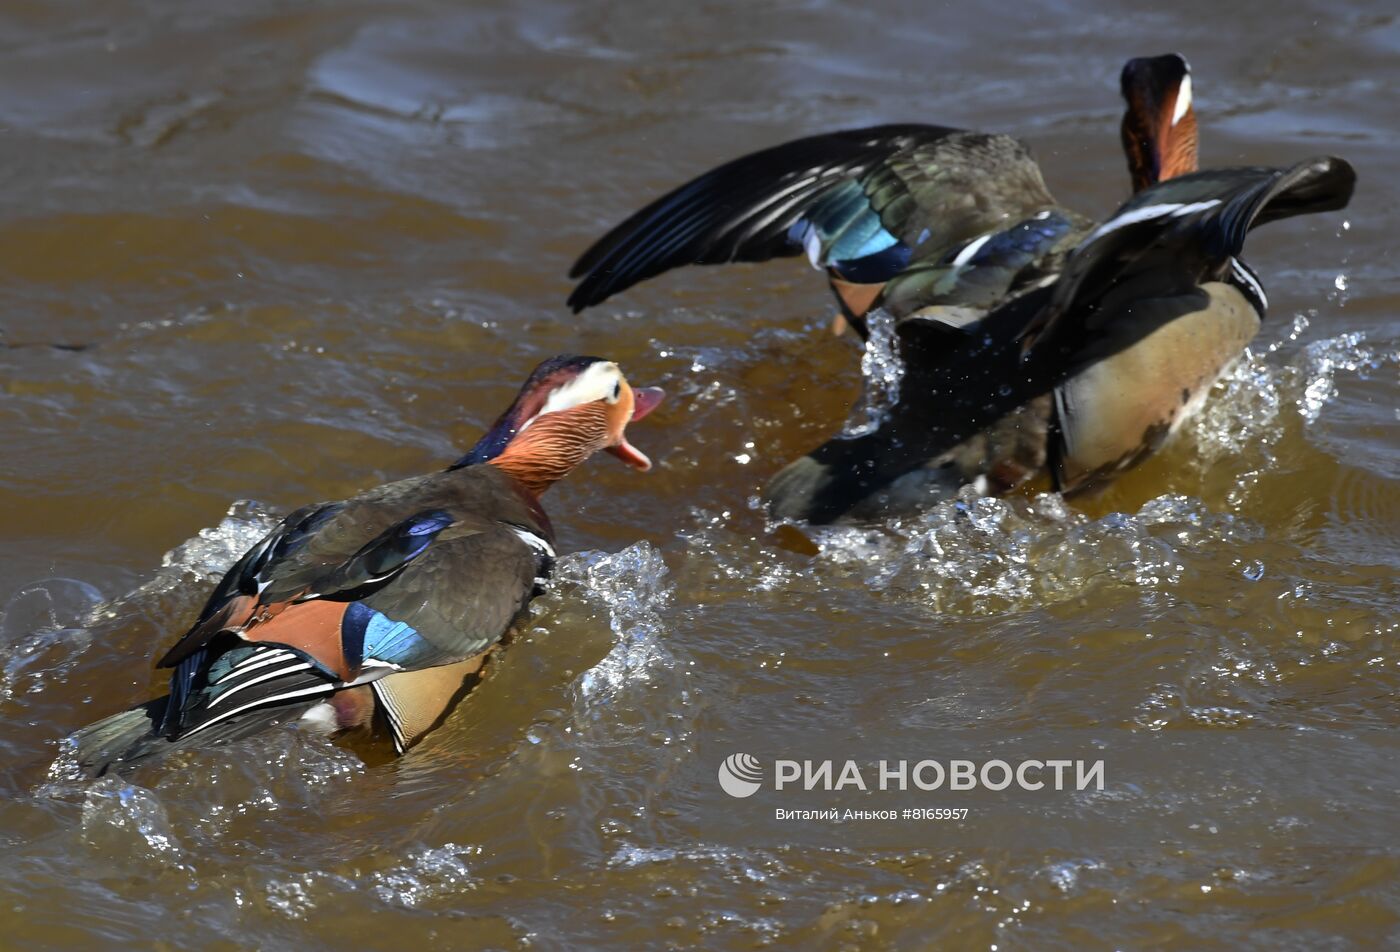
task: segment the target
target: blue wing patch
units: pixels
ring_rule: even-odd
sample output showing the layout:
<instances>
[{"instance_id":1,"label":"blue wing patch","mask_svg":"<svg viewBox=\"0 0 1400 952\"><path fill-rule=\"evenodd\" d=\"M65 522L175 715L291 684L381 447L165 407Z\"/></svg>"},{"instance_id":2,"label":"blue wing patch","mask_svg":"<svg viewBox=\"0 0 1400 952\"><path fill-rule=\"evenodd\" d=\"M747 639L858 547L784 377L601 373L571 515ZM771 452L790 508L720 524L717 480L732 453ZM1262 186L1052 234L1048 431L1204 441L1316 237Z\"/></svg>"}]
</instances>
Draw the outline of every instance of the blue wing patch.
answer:
<instances>
[{"instance_id":1,"label":"blue wing patch","mask_svg":"<svg viewBox=\"0 0 1400 952\"><path fill-rule=\"evenodd\" d=\"M910 251L898 238L885 229L860 185L854 182L848 182L829 192L789 229L788 239L803 247L814 267L836 266L844 275L848 268L860 261L883 255L879 260L886 269L900 259L907 264ZM903 265L899 264L892 273L896 273ZM897 249L893 255L886 255L893 249Z\"/></svg>"},{"instance_id":2,"label":"blue wing patch","mask_svg":"<svg viewBox=\"0 0 1400 952\"><path fill-rule=\"evenodd\" d=\"M888 281L906 269L912 257L913 250L901 242L875 253L853 260L833 263L833 267L842 279L857 284L881 284Z\"/></svg>"},{"instance_id":3,"label":"blue wing patch","mask_svg":"<svg viewBox=\"0 0 1400 952\"><path fill-rule=\"evenodd\" d=\"M1018 270L1034 261L1049 250L1074 227L1069 219L1056 211L1047 211L1020 222L1005 230L981 237L949 252L944 259L943 264L965 267L993 266Z\"/></svg>"},{"instance_id":4,"label":"blue wing patch","mask_svg":"<svg viewBox=\"0 0 1400 952\"><path fill-rule=\"evenodd\" d=\"M440 651L406 623L394 620L361 602L354 602L348 606L342 624L342 638L347 663L353 671L366 661L376 661L395 665L405 669L428 665L436 661Z\"/></svg>"}]
</instances>

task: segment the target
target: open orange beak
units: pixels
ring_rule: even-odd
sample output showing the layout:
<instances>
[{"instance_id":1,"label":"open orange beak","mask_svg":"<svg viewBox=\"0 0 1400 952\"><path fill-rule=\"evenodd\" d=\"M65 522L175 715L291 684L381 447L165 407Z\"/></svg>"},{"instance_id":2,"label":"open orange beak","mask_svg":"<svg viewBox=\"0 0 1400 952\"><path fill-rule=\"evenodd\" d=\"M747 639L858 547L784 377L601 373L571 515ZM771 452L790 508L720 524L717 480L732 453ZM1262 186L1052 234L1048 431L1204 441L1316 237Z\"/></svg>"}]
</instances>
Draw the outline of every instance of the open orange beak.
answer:
<instances>
[{"instance_id":1,"label":"open orange beak","mask_svg":"<svg viewBox=\"0 0 1400 952\"><path fill-rule=\"evenodd\" d=\"M660 404L664 396L664 390L654 387L632 388L634 404L629 423L641 420ZM638 450L626 439L625 428L617 443L605 449L627 464L641 471L648 471L652 465L651 461L645 454Z\"/></svg>"}]
</instances>

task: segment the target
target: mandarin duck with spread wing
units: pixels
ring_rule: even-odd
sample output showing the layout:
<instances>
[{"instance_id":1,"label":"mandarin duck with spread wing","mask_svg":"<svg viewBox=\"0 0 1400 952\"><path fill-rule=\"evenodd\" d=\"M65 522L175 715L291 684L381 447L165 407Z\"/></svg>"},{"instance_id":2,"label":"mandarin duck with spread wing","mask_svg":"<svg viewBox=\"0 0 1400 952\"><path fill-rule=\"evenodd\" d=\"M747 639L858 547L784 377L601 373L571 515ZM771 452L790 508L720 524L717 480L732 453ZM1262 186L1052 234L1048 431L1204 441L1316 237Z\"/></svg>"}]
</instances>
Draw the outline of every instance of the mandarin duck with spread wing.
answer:
<instances>
[{"instance_id":1,"label":"mandarin duck with spread wing","mask_svg":"<svg viewBox=\"0 0 1400 952\"><path fill-rule=\"evenodd\" d=\"M523 618L555 555L552 527L539 499L547 489L598 450L607 450L638 470L650 469L650 460L628 442L624 428L653 410L663 395L657 388L631 388L616 364L596 357L560 356L542 363L525 382L514 402L468 454L445 471L388 483L342 501L312 505L295 511L243 555L218 584L194 625L158 664L173 669L169 695L83 728L70 739L71 751L82 770L95 775L179 748L244 737L286 718L329 731L370 726L377 719L388 727L401 752L445 717L491 649Z\"/></svg>"},{"instance_id":2,"label":"mandarin duck with spread wing","mask_svg":"<svg viewBox=\"0 0 1400 952\"><path fill-rule=\"evenodd\" d=\"M806 138L730 162L659 199L614 229L579 258L571 304L576 310L674 266L805 254L826 274L846 319L865 337L869 313L877 307L890 315L905 371L899 395L876 432L830 441L779 472L764 492L773 515L816 522L883 517L943 499L968 482L991 494L1009 491L1044 472L1066 494L1093 487L1151 454L1192 412L1256 332L1266 303L1260 280L1238 257L1251 224L1345 206L1355 175L1342 159L1315 159L1289 169L1246 169L1197 174L1197 136L1189 66L1172 54L1128 61L1120 78L1127 105L1120 132L1137 196L1101 225L1056 204L1026 147L1013 138L932 126L886 126Z\"/></svg>"},{"instance_id":3,"label":"mandarin duck with spread wing","mask_svg":"<svg viewBox=\"0 0 1400 952\"><path fill-rule=\"evenodd\" d=\"M885 284L913 265L939 260L948 249L961 247L1048 209L1055 209L1083 229L1089 221L1057 207L1026 145L1013 137L933 125L898 124L835 132L798 139L733 160L673 190L626 219L587 249L574 264L569 275L579 280L567 302L576 313L665 271L688 265L763 261L806 254L813 267L823 270L845 316L863 336L865 314L879 301ZM1197 132L1188 63L1177 54L1129 60L1120 77L1126 107L1120 131L1135 190L1197 168Z\"/></svg>"}]
</instances>

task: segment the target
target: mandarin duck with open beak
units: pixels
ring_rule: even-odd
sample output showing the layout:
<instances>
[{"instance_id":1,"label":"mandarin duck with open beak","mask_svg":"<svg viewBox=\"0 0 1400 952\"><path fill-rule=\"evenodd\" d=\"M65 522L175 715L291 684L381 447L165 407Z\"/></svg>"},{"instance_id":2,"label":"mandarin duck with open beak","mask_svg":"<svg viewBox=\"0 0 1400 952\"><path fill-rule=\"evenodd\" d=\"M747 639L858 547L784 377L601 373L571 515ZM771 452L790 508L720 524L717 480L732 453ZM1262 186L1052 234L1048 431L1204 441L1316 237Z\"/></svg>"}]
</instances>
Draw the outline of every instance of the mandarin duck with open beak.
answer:
<instances>
[{"instance_id":1,"label":"mandarin duck with open beak","mask_svg":"<svg viewBox=\"0 0 1400 952\"><path fill-rule=\"evenodd\" d=\"M331 732L384 723L401 753L442 720L468 686L489 652L523 619L555 556L553 530L539 500L543 492L598 450L606 450L638 470L649 470L651 462L626 439L626 425L647 415L663 398L660 389L631 387L616 364L596 357L560 356L540 364L525 382L514 402L468 454L444 471L385 484L345 500L308 506L294 512L242 556L218 584L192 628L158 663L174 669L169 695L93 724L72 735L70 747L80 768L94 776L184 747L246 737L280 720L294 719Z\"/></svg>"},{"instance_id":2,"label":"mandarin duck with open beak","mask_svg":"<svg viewBox=\"0 0 1400 952\"><path fill-rule=\"evenodd\" d=\"M730 162L671 192L626 220L582 255L572 274L582 279L569 299L576 311L672 267L805 255L825 273L847 321L865 338L867 314L878 307L891 316L905 372L899 395L876 432L831 440L778 473L764 491L772 515L817 523L880 518L927 506L971 483L986 493L1005 493L1044 473L1065 494L1097 487L1154 452L1200 405L1214 383L1254 336L1267 306L1261 282L1239 257L1247 231L1256 223L1345 207L1354 186L1354 171L1341 158L1317 158L1286 169L1253 168L1197 173L1197 134L1189 68L1183 57L1171 54L1128 61L1120 77L1126 107L1121 133L1136 196L1101 225L1055 203L1025 145L1010 137L923 125L883 126L800 139Z\"/></svg>"}]
</instances>

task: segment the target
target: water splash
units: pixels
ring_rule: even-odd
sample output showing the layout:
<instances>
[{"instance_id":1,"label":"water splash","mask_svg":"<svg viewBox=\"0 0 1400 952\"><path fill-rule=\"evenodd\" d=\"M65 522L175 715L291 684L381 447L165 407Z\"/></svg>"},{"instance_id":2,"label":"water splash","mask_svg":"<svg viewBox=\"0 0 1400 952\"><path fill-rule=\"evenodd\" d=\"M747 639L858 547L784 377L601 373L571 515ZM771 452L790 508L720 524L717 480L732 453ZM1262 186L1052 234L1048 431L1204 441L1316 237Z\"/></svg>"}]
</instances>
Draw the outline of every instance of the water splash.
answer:
<instances>
[{"instance_id":1,"label":"water splash","mask_svg":"<svg viewBox=\"0 0 1400 952\"><path fill-rule=\"evenodd\" d=\"M1261 369L1267 380L1260 381L1257 373L1250 375L1256 385L1261 383L1279 396L1282 401L1294 403L1304 422L1310 424L1316 423L1324 406L1337 397L1336 379L1339 373L1355 374L1364 379L1382 368L1400 366L1400 349L1385 349L1370 343L1365 333L1357 331L1309 342L1283 366ZM1295 320L1295 332L1289 336L1288 341L1296 340L1308 326L1308 318L1300 314ZM1281 345L1270 347L1271 354Z\"/></svg>"},{"instance_id":2,"label":"water splash","mask_svg":"<svg viewBox=\"0 0 1400 952\"><path fill-rule=\"evenodd\" d=\"M602 660L579 677L576 687L580 700L586 704L606 703L631 684L648 680L656 669L669 666L673 659L660 642L664 627L660 613L670 599L671 591L667 567L658 549L646 542L638 542L614 554L593 552L573 554L562 559L556 569L557 576L581 583L581 595L606 609L615 640L612 648Z\"/></svg>"},{"instance_id":3,"label":"water splash","mask_svg":"<svg viewBox=\"0 0 1400 952\"><path fill-rule=\"evenodd\" d=\"M164 806L152 791L112 778L103 778L87 787L83 800L81 827L84 840L91 846L102 851L132 854L142 859L167 863L180 856L182 850Z\"/></svg>"},{"instance_id":4,"label":"water splash","mask_svg":"<svg viewBox=\"0 0 1400 952\"><path fill-rule=\"evenodd\" d=\"M1072 894L1078 889L1082 873L1107 869L1106 864L1096 859L1068 859L1048 864L1042 871L1043 875L1057 891L1063 894Z\"/></svg>"},{"instance_id":5,"label":"water splash","mask_svg":"<svg viewBox=\"0 0 1400 952\"><path fill-rule=\"evenodd\" d=\"M1135 514L1112 513L1096 520L1070 510L1058 495L1044 494L1030 502L981 497L968 487L956 499L943 502L921 516L879 528L827 527L811 531L819 548L818 561L855 573L866 587L922 602L937 610L986 614L1027 609L1080 596L1097 585L1116 584L1148 590L1168 589L1182 582L1189 550L1210 542L1247 541L1260 535L1257 527L1233 515L1211 512L1201 500L1171 493L1149 501Z\"/></svg>"},{"instance_id":6,"label":"water splash","mask_svg":"<svg viewBox=\"0 0 1400 952\"><path fill-rule=\"evenodd\" d=\"M92 634L87 629L95 606L102 602L102 594L93 586L78 579L50 578L31 583L11 597L0 614L0 703L18 696L44 691L48 678L62 675L74 666L82 652L92 643Z\"/></svg>"},{"instance_id":7,"label":"water splash","mask_svg":"<svg viewBox=\"0 0 1400 952\"><path fill-rule=\"evenodd\" d=\"M327 802L345 794L355 780L365 774L367 768L361 758L318 732L298 730L295 726L288 725L225 745L185 752L163 763L153 789L181 818L181 828L214 839L224 836L242 819L253 816L323 810Z\"/></svg>"},{"instance_id":8,"label":"water splash","mask_svg":"<svg viewBox=\"0 0 1400 952\"><path fill-rule=\"evenodd\" d=\"M285 880L273 880L267 884L265 892L267 905L288 918L295 919L303 919L316 908L310 889L315 874L308 873L301 876Z\"/></svg>"},{"instance_id":9,"label":"water splash","mask_svg":"<svg viewBox=\"0 0 1400 952\"><path fill-rule=\"evenodd\" d=\"M1338 375L1351 374L1363 379L1385 368L1400 368L1400 350L1372 345L1364 333L1352 332L1307 343L1282 362L1276 357L1285 348L1294 345L1311 324L1307 315L1296 315L1290 329L1279 341L1247 350L1216 386L1216 391L1185 432L1194 445L1197 471L1203 475L1234 459L1257 461L1248 470L1239 474L1226 499L1236 511L1249 503L1261 476L1277 465L1280 442L1291 425L1314 426L1319 422L1326 407L1338 397Z\"/></svg>"},{"instance_id":10,"label":"water splash","mask_svg":"<svg viewBox=\"0 0 1400 952\"><path fill-rule=\"evenodd\" d=\"M379 899L387 904L408 908L419 907L444 896L452 895L476 888L478 884L465 858L480 856L481 848L477 846L464 846L448 843L441 847L426 850L413 857L410 862L387 871L377 872L371 875L372 890Z\"/></svg>"},{"instance_id":11,"label":"water splash","mask_svg":"<svg viewBox=\"0 0 1400 952\"><path fill-rule=\"evenodd\" d=\"M842 435L849 438L859 437L877 431L885 420L891 407L898 401L905 366L900 357L894 317L883 308L875 308L866 317L868 336L861 362L864 386L861 398L849 418Z\"/></svg>"},{"instance_id":12,"label":"water splash","mask_svg":"<svg viewBox=\"0 0 1400 952\"><path fill-rule=\"evenodd\" d=\"M1383 354L1366 344L1366 335L1361 332L1352 332L1309 344L1295 365L1303 383L1302 394L1295 400L1301 416L1309 425L1316 422L1324 406L1337 396L1336 377L1339 371L1364 375L1377 370L1386 365L1400 365L1400 350Z\"/></svg>"},{"instance_id":13,"label":"water splash","mask_svg":"<svg viewBox=\"0 0 1400 952\"><path fill-rule=\"evenodd\" d=\"M203 600L207 593L202 591L193 598L180 591L190 587L192 583L213 581L219 578L253 545L276 525L281 517L271 509L253 501L243 500L233 503L219 525L202 530L194 537L169 551L162 558L161 568L153 578L130 593L108 603L93 613L94 622L114 618L125 609L173 594L181 601Z\"/></svg>"}]
</instances>

